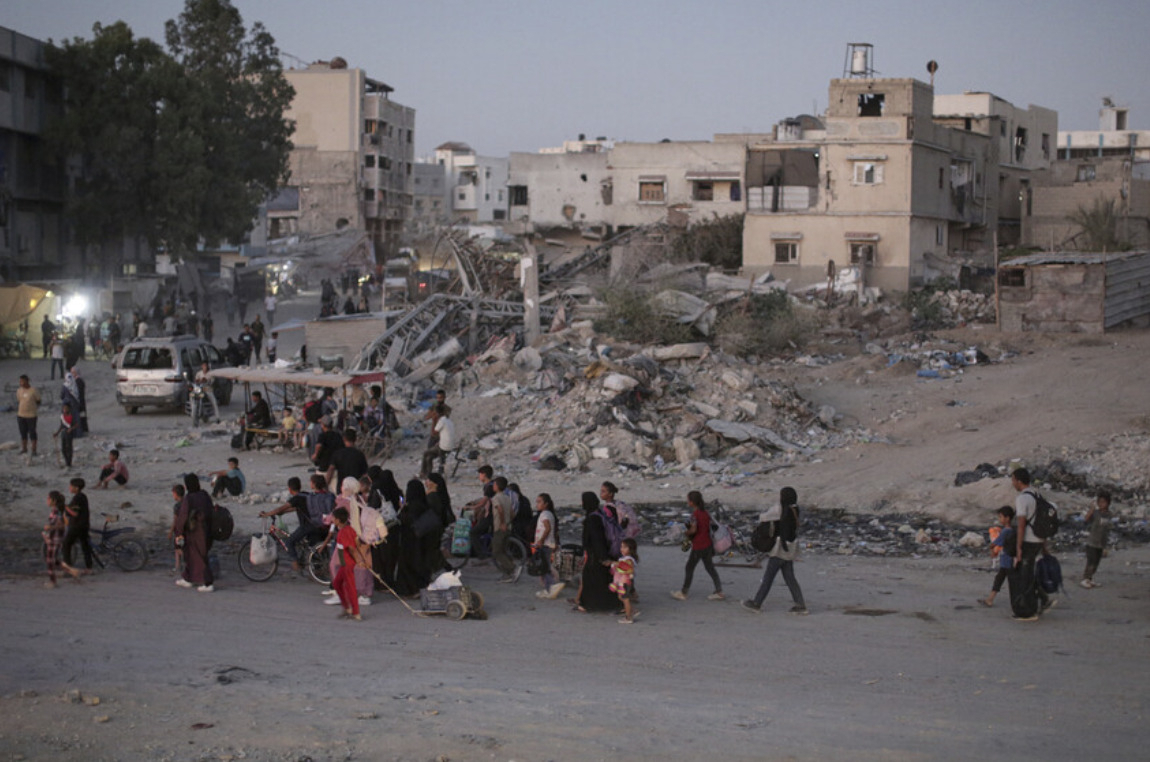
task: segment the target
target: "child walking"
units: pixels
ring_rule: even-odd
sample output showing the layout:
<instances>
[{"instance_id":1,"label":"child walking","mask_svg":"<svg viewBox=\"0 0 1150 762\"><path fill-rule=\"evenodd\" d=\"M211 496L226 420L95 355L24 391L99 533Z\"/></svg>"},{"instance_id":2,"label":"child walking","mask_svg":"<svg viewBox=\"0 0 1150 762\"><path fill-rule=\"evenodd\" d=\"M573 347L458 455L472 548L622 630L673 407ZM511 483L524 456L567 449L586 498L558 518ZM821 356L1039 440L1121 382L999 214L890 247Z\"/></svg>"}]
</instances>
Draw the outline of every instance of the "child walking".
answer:
<instances>
[{"instance_id":1,"label":"child walking","mask_svg":"<svg viewBox=\"0 0 1150 762\"><path fill-rule=\"evenodd\" d=\"M49 581L45 583L45 587L53 588L57 586L56 572L60 569L58 555L62 545L66 526L65 517L65 499L62 493L55 491L48 493L47 502L50 512L42 533L45 551L45 561L49 576ZM78 574L73 574L74 578L78 578Z\"/></svg>"},{"instance_id":2,"label":"child walking","mask_svg":"<svg viewBox=\"0 0 1150 762\"><path fill-rule=\"evenodd\" d=\"M695 569L701 560L714 585L714 592L707 596L708 600L725 600L720 578L713 564L714 549L711 534L711 518L706 510L703 497L699 491L690 491L687 496L687 503L693 512L685 535L690 539L690 552L685 570L685 577L681 589L672 591L670 596L681 601L686 601L691 586Z\"/></svg>"},{"instance_id":3,"label":"child walking","mask_svg":"<svg viewBox=\"0 0 1150 762\"><path fill-rule=\"evenodd\" d=\"M173 575L180 576L183 574L184 566L184 558L183 545L174 537L174 530L171 526L168 531L168 540L173 543L174 555L174 562ZM173 510L173 519L177 515L186 492L184 485L180 484L176 484L172 486L171 494L174 501Z\"/></svg>"},{"instance_id":4,"label":"child walking","mask_svg":"<svg viewBox=\"0 0 1150 762\"><path fill-rule=\"evenodd\" d=\"M633 538L626 538L621 541L621 556L618 560L611 563L611 568L613 579L609 586L609 590L616 593L623 605L624 618L619 620L619 624L632 624L636 615L632 610L632 602L634 585L635 567L638 561L637 543Z\"/></svg>"},{"instance_id":5,"label":"child walking","mask_svg":"<svg viewBox=\"0 0 1150 762\"><path fill-rule=\"evenodd\" d=\"M339 558L339 568L333 580L333 586L336 591L343 609L341 617L360 621L359 598L354 577L354 569L358 566L370 569L370 564L364 556L358 536L349 522L350 516L348 509L341 507L334 510L332 516L337 531L335 553Z\"/></svg>"},{"instance_id":6,"label":"child walking","mask_svg":"<svg viewBox=\"0 0 1150 762\"><path fill-rule=\"evenodd\" d=\"M1081 582L1081 586L1088 589L1100 586L1092 580L1104 553L1107 542L1111 524L1112 515L1110 511L1111 497L1107 491L1100 491L1096 497L1095 503L1085 516L1085 523L1089 533L1085 546L1087 562Z\"/></svg>"},{"instance_id":7,"label":"child walking","mask_svg":"<svg viewBox=\"0 0 1150 762\"><path fill-rule=\"evenodd\" d=\"M1004 581L1014 566L1014 557L1008 554L1007 549L1014 550L1016 543L1016 534L1012 526L1015 515L1014 507L1008 506L1002 506L997 510L997 515L1000 526L997 536L992 540L991 547L992 554L996 554L998 563L996 574L992 586L992 590L986 598L980 598L979 603L986 607L992 607L996 596L1001 590Z\"/></svg>"}]
</instances>

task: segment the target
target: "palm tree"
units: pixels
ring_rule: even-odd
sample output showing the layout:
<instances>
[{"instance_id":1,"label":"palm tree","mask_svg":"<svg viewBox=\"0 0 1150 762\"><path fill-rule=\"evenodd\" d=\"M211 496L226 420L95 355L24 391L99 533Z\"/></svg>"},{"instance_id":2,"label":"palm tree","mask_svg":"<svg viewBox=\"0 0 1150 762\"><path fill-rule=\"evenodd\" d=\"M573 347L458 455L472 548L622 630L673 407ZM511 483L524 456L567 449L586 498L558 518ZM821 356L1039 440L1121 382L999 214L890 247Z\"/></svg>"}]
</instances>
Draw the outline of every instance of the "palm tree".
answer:
<instances>
[{"instance_id":1,"label":"palm tree","mask_svg":"<svg viewBox=\"0 0 1150 762\"><path fill-rule=\"evenodd\" d=\"M1067 220L1081 229L1074 237L1078 242L1080 250L1095 252L1117 251L1129 248L1129 243L1118 239L1118 215L1115 198L1107 199L1100 196L1095 199L1091 208L1080 206L1072 213L1067 216Z\"/></svg>"}]
</instances>

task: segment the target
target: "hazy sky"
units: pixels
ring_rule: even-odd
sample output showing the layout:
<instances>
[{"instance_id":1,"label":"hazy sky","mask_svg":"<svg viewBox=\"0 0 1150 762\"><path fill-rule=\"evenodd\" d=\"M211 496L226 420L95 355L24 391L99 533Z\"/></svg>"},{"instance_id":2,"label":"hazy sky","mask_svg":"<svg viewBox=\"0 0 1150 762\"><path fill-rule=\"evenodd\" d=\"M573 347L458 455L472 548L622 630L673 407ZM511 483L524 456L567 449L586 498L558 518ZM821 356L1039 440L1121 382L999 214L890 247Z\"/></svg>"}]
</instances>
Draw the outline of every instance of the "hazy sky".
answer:
<instances>
[{"instance_id":1,"label":"hazy sky","mask_svg":"<svg viewBox=\"0 0 1150 762\"><path fill-rule=\"evenodd\" d=\"M262 20L284 52L308 62L338 56L394 87L393 100L416 109L417 156L423 156L447 140L465 141L483 155L499 156L556 145L581 133L635 141L710 139L715 132L767 131L783 117L825 110L829 79L842 75L847 42L872 42L879 76L927 79L926 61L938 60L937 92L989 91L1018 105L1036 104L1057 110L1060 129L1096 129L1102 95L1131 108L1130 128L1150 130L1150 40L1150 3L1145 0L970 0L963 2L860 0L853 2L729 0L234 0L247 25ZM40 39L90 38L93 23L125 20L137 34L162 41L164 21L181 13L184 0L0 0L0 24Z\"/></svg>"}]
</instances>

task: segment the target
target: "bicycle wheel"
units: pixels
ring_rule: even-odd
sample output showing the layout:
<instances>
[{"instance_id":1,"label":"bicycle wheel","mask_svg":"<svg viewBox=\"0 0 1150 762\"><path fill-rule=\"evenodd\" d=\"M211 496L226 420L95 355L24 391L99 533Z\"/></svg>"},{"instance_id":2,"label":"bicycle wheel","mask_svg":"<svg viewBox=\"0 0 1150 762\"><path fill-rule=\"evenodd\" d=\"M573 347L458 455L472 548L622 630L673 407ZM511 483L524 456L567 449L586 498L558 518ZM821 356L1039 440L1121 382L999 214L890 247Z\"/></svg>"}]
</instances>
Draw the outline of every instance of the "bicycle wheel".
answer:
<instances>
[{"instance_id":1,"label":"bicycle wheel","mask_svg":"<svg viewBox=\"0 0 1150 762\"><path fill-rule=\"evenodd\" d=\"M238 556L238 563L241 573L248 579L255 582L263 582L269 580L277 571L279 560L278 555L270 562L263 564L252 564L251 559L251 540L241 546Z\"/></svg>"},{"instance_id":2,"label":"bicycle wheel","mask_svg":"<svg viewBox=\"0 0 1150 762\"><path fill-rule=\"evenodd\" d=\"M147 562L148 554L144 545L135 539L127 538L115 544L112 549L113 561L123 571L130 572L142 569Z\"/></svg>"},{"instance_id":3,"label":"bicycle wheel","mask_svg":"<svg viewBox=\"0 0 1150 762\"><path fill-rule=\"evenodd\" d=\"M331 581L330 565L331 555L330 545L325 547L315 546L309 549L306 559L306 570L309 577L314 581L322 585L329 585Z\"/></svg>"},{"instance_id":4,"label":"bicycle wheel","mask_svg":"<svg viewBox=\"0 0 1150 762\"><path fill-rule=\"evenodd\" d=\"M506 552L508 556L517 566L521 566L525 564L529 554L526 544L518 537L512 536L508 538L506 545Z\"/></svg>"}]
</instances>

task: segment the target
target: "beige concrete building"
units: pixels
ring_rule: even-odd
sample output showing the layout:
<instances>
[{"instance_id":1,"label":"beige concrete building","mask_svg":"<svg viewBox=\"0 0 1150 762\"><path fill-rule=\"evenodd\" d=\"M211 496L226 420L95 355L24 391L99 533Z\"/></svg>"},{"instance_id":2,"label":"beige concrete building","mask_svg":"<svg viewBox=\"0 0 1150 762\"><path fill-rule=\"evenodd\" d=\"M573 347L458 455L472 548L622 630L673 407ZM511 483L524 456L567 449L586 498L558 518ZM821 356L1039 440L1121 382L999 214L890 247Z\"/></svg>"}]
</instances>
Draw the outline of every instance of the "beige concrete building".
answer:
<instances>
[{"instance_id":1,"label":"beige concrete building","mask_svg":"<svg viewBox=\"0 0 1150 762\"><path fill-rule=\"evenodd\" d=\"M1099 114L1099 129L1094 131L1059 131L1058 136L1058 159L1080 159L1114 157L1124 157L1136 161L1150 161L1150 130L1130 130L1129 111L1126 107L1118 106L1109 98L1104 98Z\"/></svg>"},{"instance_id":2,"label":"beige concrete building","mask_svg":"<svg viewBox=\"0 0 1150 762\"><path fill-rule=\"evenodd\" d=\"M362 69L350 68L339 58L284 72L297 93L286 116L296 122L290 165L289 192L294 188L298 198L298 210L277 210L277 234L316 235L351 226L368 232L381 255L391 256L398 248L401 235L413 204L415 110L390 100L391 87L368 77Z\"/></svg>"},{"instance_id":3,"label":"beige concrete building","mask_svg":"<svg viewBox=\"0 0 1150 762\"><path fill-rule=\"evenodd\" d=\"M826 118L803 117L782 122L770 139L747 138L747 215L744 230L744 267L753 275L768 270L797 286L825 282L829 268L859 267L866 286L904 290L927 282L940 275L954 275L962 264L993 261L993 233L999 229L1000 215L1019 212L1002 198L1011 191L1009 178L1015 171L1021 177L1050 159L1041 154L1041 134L1055 135L1054 113L1043 109L1020 110L989 94L964 94L944 103L943 110L961 112L935 118L939 110L931 86L918 80L852 77L831 80ZM1021 133L1020 150L1006 153ZM1039 143L1037 160L1031 152L1032 141Z\"/></svg>"},{"instance_id":4,"label":"beige concrete building","mask_svg":"<svg viewBox=\"0 0 1150 762\"><path fill-rule=\"evenodd\" d=\"M454 141L442 144L436 148L433 161L444 168L449 195L451 219L456 222L481 223L501 222L507 220L508 206L508 168L509 160L505 158L480 156L468 144Z\"/></svg>"},{"instance_id":5,"label":"beige concrete building","mask_svg":"<svg viewBox=\"0 0 1150 762\"><path fill-rule=\"evenodd\" d=\"M1140 249L1150 248L1150 162L1134 161L1121 156L1095 157L1056 161L1047 174L1034 186L1028 204L1029 214L1023 217L1023 244L1049 251L1092 251L1097 250L1079 224L1070 219L1082 211L1091 211L1098 201L1114 203L1113 234L1119 245Z\"/></svg>"}]
</instances>

